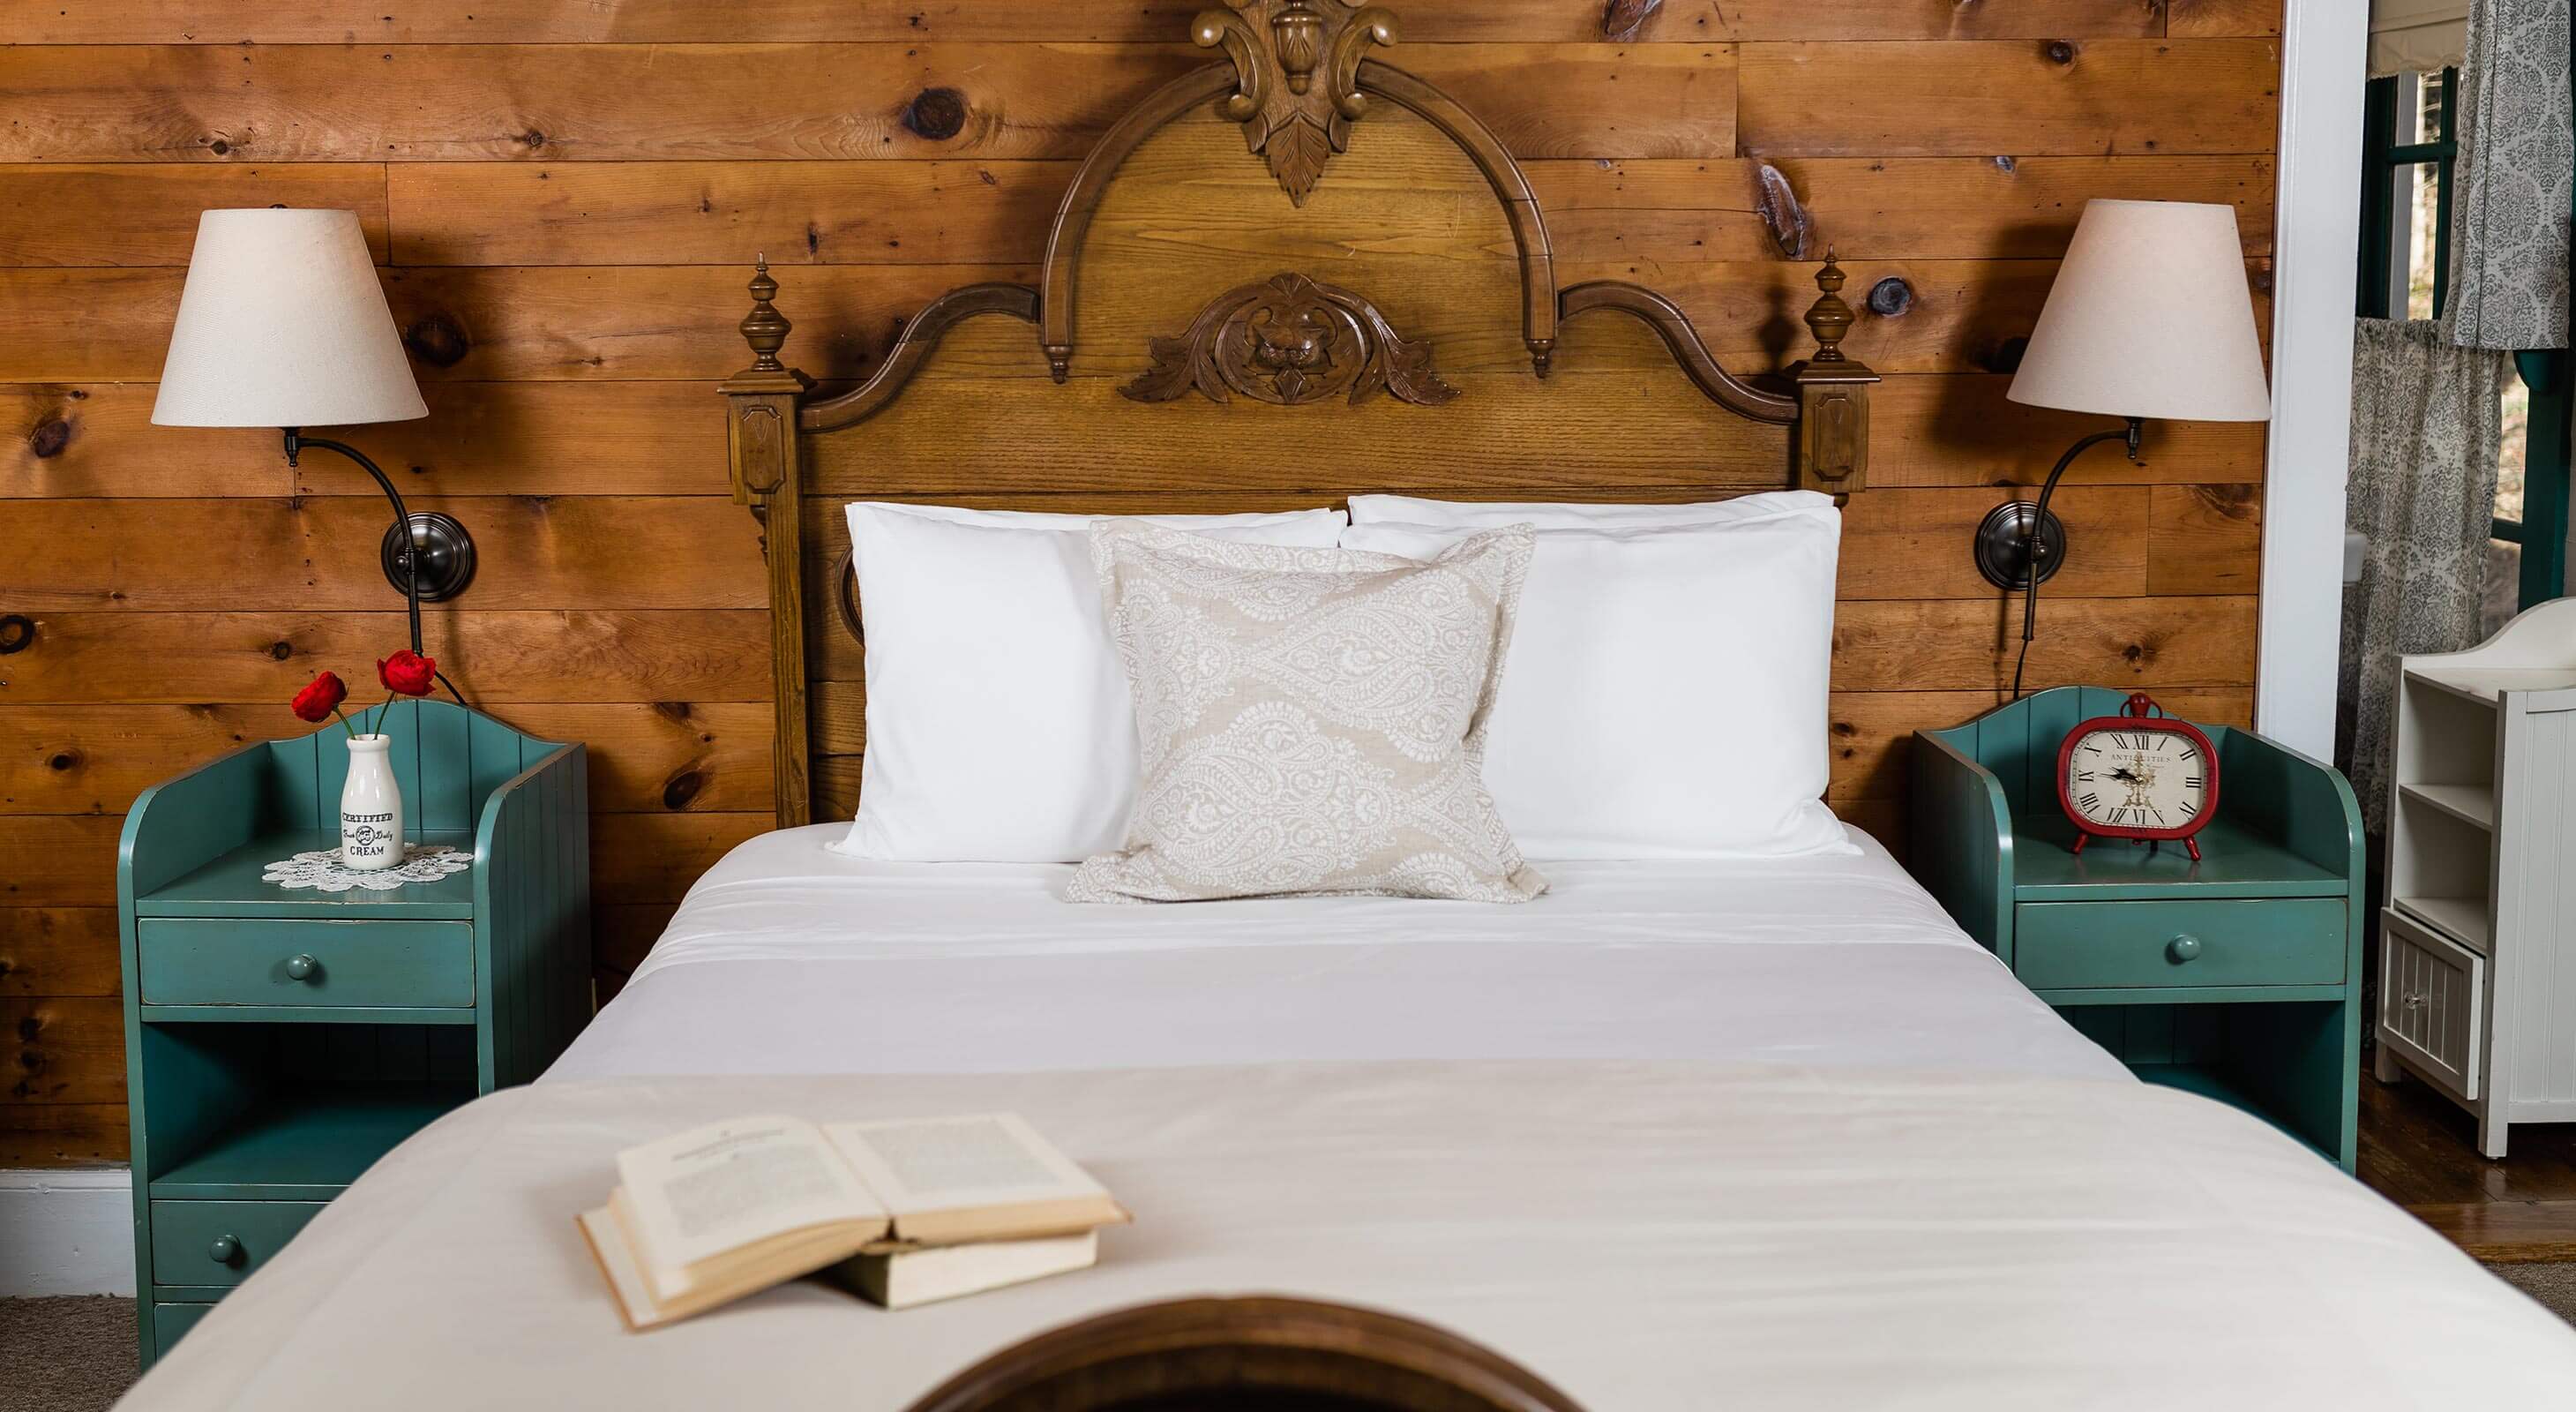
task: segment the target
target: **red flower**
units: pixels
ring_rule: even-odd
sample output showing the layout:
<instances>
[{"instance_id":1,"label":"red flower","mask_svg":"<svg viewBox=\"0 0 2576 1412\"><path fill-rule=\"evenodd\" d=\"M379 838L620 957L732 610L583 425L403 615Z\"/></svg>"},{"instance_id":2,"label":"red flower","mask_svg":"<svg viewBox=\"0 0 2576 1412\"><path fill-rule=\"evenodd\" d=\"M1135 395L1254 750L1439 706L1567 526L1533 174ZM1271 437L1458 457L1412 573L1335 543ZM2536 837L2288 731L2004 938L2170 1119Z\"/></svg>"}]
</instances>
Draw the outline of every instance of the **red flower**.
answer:
<instances>
[{"instance_id":1,"label":"red flower","mask_svg":"<svg viewBox=\"0 0 2576 1412\"><path fill-rule=\"evenodd\" d=\"M436 669L435 660L404 648L378 663L380 681L390 692L400 695L426 696L434 689Z\"/></svg>"},{"instance_id":2,"label":"red flower","mask_svg":"<svg viewBox=\"0 0 2576 1412\"><path fill-rule=\"evenodd\" d=\"M305 721L319 724L329 719L347 696L347 686L334 672L322 671L292 699L291 708L295 715Z\"/></svg>"}]
</instances>

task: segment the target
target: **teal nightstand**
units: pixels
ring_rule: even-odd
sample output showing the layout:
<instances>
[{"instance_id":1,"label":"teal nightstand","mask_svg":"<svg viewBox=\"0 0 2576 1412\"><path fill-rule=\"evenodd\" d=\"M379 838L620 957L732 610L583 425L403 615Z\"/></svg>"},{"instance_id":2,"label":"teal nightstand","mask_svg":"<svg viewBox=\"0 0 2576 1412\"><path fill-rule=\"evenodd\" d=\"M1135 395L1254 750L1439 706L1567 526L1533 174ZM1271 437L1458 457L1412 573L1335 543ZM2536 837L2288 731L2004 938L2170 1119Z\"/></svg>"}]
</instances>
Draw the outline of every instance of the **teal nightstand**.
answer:
<instances>
[{"instance_id":1,"label":"teal nightstand","mask_svg":"<svg viewBox=\"0 0 2576 1412\"><path fill-rule=\"evenodd\" d=\"M251 746L145 792L125 820L118 871L141 1351L147 1366L384 1152L444 1112L486 1091L531 1079L562 1050L590 1015L586 759L582 745L538 741L484 715L442 701L396 704L385 719L412 839L473 852L468 871L388 891L289 891L261 879L266 863L337 844L337 810L347 759L336 723L309 737Z\"/></svg>"},{"instance_id":2,"label":"teal nightstand","mask_svg":"<svg viewBox=\"0 0 2576 1412\"><path fill-rule=\"evenodd\" d=\"M2149 1081L2194 1090L2264 1117L2351 1171L2357 1123L2363 830L2351 787L2334 770L2247 731L2204 725L2221 759L2219 811L2199 837L2205 860L2195 865L2180 847L2097 840L2079 857L2052 787L2059 742L2081 719L2117 714L2128 690L2066 687L2043 691L1954 728L1916 733L1911 763L1911 869L1969 934L1990 948L2040 997Z\"/></svg>"}]
</instances>

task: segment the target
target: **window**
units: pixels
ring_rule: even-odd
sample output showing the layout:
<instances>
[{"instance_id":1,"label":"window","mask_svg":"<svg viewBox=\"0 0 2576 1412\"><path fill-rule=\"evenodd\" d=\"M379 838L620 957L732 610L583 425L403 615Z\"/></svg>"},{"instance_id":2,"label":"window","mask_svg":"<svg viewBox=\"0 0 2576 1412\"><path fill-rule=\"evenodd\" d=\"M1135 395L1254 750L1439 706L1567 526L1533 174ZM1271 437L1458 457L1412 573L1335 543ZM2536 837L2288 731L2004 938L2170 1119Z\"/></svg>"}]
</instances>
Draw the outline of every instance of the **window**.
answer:
<instances>
[{"instance_id":1,"label":"window","mask_svg":"<svg viewBox=\"0 0 2576 1412\"><path fill-rule=\"evenodd\" d=\"M2424 319L2438 318L2445 307L2450 261L2452 176L2458 149L2454 118L2459 95L2457 69L2371 79L2366 98L2361 252L2357 309L2362 317ZM2488 620L2492 627L2517 610L2564 593L2569 490L2569 357L2555 351L2516 354L2519 379L2510 383L2503 400L2503 441L2493 527Z\"/></svg>"}]
</instances>

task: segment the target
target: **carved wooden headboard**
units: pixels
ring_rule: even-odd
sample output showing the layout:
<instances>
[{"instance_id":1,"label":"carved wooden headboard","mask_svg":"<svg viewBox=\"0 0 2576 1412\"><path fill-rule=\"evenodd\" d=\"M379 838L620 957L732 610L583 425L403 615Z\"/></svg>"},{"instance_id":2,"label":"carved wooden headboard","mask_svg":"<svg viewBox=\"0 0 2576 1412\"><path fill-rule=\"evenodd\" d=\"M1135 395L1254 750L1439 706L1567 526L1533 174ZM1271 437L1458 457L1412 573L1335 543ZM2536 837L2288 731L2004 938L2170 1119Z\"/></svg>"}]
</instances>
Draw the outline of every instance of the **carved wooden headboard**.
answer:
<instances>
[{"instance_id":1,"label":"carved wooden headboard","mask_svg":"<svg viewBox=\"0 0 2576 1412\"><path fill-rule=\"evenodd\" d=\"M1559 288L1543 211L1504 141L1436 86L1372 55L1399 38L1389 10L1331 0L1229 0L1194 21L1192 39L1224 56L1165 85L1110 127L1079 166L1048 234L1039 284L982 283L951 290L914 314L873 376L853 388L824 390L780 359L792 328L764 263L742 328L755 362L725 383L733 493L763 520L774 626L778 823L852 812L863 740L864 682L844 508L854 498L1127 514L1305 508L1367 491L1494 499L1693 500L1793 485L1848 495L1865 485L1871 371L1838 348L1853 321L1831 253L1814 277L1821 294L1802 312L1780 299L1729 345L1789 354L1802 321L1815 349L1761 386L1726 370L1677 304L1643 285L1608 279Z\"/></svg>"}]
</instances>

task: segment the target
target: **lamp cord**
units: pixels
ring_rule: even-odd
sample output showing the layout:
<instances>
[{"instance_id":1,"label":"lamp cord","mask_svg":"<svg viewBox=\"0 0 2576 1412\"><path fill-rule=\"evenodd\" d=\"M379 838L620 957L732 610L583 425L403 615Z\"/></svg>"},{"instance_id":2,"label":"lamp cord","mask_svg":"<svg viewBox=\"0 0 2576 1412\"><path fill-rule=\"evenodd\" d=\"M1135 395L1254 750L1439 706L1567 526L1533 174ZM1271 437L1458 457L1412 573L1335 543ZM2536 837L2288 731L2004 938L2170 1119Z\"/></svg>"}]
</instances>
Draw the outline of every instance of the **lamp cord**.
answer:
<instances>
[{"instance_id":1,"label":"lamp cord","mask_svg":"<svg viewBox=\"0 0 2576 1412\"><path fill-rule=\"evenodd\" d=\"M417 541L413 537L409 511L396 485L376 463L353 447L337 441L302 436L296 427L283 429L285 457L290 467L296 467L301 450L315 448L333 451L355 462L375 480L392 504L398 534L409 547L403 558L410 647L415 654L422 654L424 643L420 602L417 583L418 559ZM460 707L468 704L442 671L432 673Z\"/></svg>"},{"instance_id":2,"label":"lamp cord","mask_svg":"<svg viewBox=\"0 0 2576 1412\"><path fill-rule=\"evenodd\" d=\"M2101 431L2078 440L2060 458L2045 479L2024 539L2023 560L2025 608L2022 636L2013 679L2012 700L2019 700L2023 693L2023 679L2031 644L2035 636L2036 609L2041 578L2038 567L2040 534L2047 521L2048 507L2058 484L2073 462L2089 449L2106 441L2125 440L2127 457L2134 463L2139 458L2144 420L2135 416L2127 418L2124 428Z\"/></svg>"}]
</instances>

